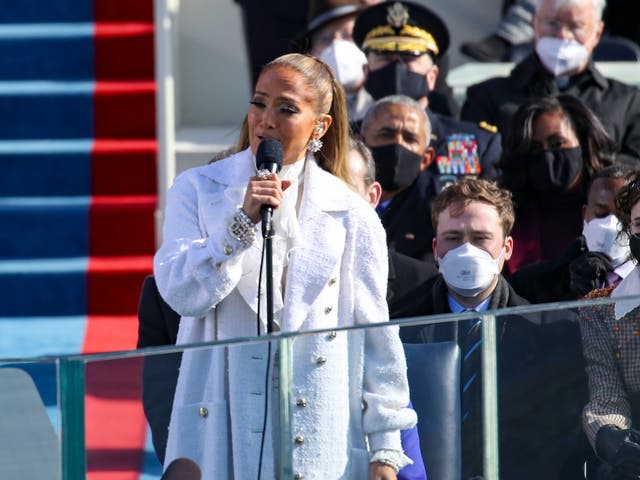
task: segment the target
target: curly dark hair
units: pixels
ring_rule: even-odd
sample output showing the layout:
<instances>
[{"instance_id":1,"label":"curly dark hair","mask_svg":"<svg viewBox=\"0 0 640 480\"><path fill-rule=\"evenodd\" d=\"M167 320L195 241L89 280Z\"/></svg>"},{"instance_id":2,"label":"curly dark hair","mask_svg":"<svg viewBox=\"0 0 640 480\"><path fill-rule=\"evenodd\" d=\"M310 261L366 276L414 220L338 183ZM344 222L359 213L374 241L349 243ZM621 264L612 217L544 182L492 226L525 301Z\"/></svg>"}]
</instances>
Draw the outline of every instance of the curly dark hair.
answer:
<instances>
[{"instance_id":1,"label":"curly dark hair","mask_svg":"<svg viewBox=\"0 0 640 480\"><path fill-rule=\"evenodd\" d=\"M526 189L528 184L526 163L535 151L533 126L539 115L544 113L561 112L569 123L576 135L583 153L583 165L582 178L583 184L587 184L595 173L614 162L617 149L615 143L608 134L597 117L580 99L568 94L561 94L553 96L541 97L528 99L518 108L511 121L511 127L505 139L501 158L498 165L502 170L501 184L516 194L518 200L522 192Z\"/></svg>"},{"instance_id":2,"label":"curly dark hair","mask_svg":"<svg viewBox=\"0 0 640 480\"><path fill-rule=\"evenodd\" d=\"M620 189L617 194L615 199L616 215L622 224L623 228L622 231L629 235L630 235L631 220L631 209L640 199L640 170L636 169L631 172L627 177L629 179L629 183Z\"/></svg>"}]
</instances>

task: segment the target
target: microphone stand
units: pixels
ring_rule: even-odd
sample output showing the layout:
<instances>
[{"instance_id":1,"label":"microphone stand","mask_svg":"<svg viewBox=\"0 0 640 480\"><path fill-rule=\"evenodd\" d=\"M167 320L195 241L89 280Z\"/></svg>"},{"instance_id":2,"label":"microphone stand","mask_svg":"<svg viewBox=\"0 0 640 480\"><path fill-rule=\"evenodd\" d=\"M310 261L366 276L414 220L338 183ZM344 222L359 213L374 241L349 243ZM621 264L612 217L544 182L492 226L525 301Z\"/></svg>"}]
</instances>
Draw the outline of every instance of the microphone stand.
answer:
<instances>
[{"instance_id":1,"label":"microphone stand","mask_svg":"<svg viewBox=\"0 0 640 480\"><path fill-rule=\"evenodd\" d=\"M266 280L267 328L267 332L269 335L273 333L274 321L273 292L273 253L272 249L273 229L271 222L265 223L263 221L262 228L262 232L265 244L266 258Z\"/></svg>"}]
</instances>

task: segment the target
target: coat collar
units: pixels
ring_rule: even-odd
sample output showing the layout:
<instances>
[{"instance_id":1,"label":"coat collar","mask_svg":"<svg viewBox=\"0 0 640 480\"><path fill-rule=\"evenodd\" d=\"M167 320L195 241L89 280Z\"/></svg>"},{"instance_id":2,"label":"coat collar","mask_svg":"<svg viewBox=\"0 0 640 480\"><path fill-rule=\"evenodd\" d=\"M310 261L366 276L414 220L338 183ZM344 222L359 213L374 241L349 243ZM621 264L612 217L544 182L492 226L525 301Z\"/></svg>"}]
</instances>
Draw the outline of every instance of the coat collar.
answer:
<instances>
[{"instance_id":1,"label":"coat collar","mask_svg":"<svg viewBox=\"0 0 640 480\"><path fill-rule=\"evenodd\" d=\"M513 68L511 72L511 78L518 89L528 88L537 85L541 82L550 85L554 83L553 77L544 67L540 61L536 53L532 52ZM589 81L594 83L602 89L608 88L608 80L596 67L592 57L584 71L571 78L571 85L578 84Z\"/></svg>"},{"instance_id":2,"label":"coat collar","mask_svg":"<svg viewBox=\"0 0 640 480\"><path fill-rule=\"evenodd\" d=\"M201 167L200 173L204 176L224 186L246 186L249 177L255 175L257 171L255 158L249 147L243 151L234 154L230 156Z\"/></svg>"},{"instance_id":3,"label":"coat collar","mask_svg":"<svg viewBox=\"0 0 640 480\"><path fill-rule=\"evenodd\" d=\"M281 324L282 331L294 331L299 329L310 316L311 307L334 274L345 249L347 230L346 226L339 218L341 213L357 206L362 207L364 201L341 180L320 167L310 154L305 169L302 200L298 217L300 232L290 253L290 260L287 276L286 296ZM231 191L237 192L236 202L240 200L249 178L256 173L255 160L249 148L224 159L202 167L201 174L215 182L225 186L225 196L229 196Z\"/></svg>"},{"instance_id":4,"label":"coat collar","mask_svg":"<svg viewBox=\"0 0 640 480\"><path fill-rule=\"evenodd\" d=\"M327 212L336 212L348 210L354 207L359 200L355 192L351 192L349 187L339 178L323 169L318 164L311 153L307 160L308 163L305 171L304 192L307 202L320 210Z\"/></svg>"},{"instance_id":5,"label":"coat collar","mask_svg":"<svg viewBox=\"0 0 640 480\"><path fill-rule=\"evenodd\" d=\"M308 154L305 173L304 188L305 201L322 211L333 212L349 210L355 205L354 197L345 188L344 182L319 166L312 154ZM256 174L255 158L249 147L247 149L202 167L201 174L210 179L224 186L246 186L249 178Z\"/></svg>"}]
</instances>

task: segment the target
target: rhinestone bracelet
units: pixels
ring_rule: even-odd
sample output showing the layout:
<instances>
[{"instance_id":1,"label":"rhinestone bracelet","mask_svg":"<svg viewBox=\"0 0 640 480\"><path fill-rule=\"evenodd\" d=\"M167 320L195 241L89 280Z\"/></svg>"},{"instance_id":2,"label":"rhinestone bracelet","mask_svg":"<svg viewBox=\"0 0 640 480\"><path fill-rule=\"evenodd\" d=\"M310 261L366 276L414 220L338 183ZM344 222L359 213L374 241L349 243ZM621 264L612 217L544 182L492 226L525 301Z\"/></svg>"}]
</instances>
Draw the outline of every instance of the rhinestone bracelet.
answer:
<instances>
[{"instance_id":1,"label":"rhinestone bracelet","mask_svg":"<svg viewBox=\"0 0 640 480\"><path fill-rule=\"evenodd\" d=\"M256 227L253 222L241 207L237 209L237 210L233 218L233 221L229 227L229 231L232 236L240 242L243 246L248 247L252 244L255 238Z\"/></svg>"},{"instance_id":2,"label":"rhinestone bracelet","mask_svg":"<svg viewBox=\"0 0 640 480\"><path fill-rule=\"evenodd\" d=\"M394 470L396 474L399 472L400 468L398 464L394 461L382 455L376 454L371 458L370 463L379 463L390 467Z\"/></svg>"}]
</instances>

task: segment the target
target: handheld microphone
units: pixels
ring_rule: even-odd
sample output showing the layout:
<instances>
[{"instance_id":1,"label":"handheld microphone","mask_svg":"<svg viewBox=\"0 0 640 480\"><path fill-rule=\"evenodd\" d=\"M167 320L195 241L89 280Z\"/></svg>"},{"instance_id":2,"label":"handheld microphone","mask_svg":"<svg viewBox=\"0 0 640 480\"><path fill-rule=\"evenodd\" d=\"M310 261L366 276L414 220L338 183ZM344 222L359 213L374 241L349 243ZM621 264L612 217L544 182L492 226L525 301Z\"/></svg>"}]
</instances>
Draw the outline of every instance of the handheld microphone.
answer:
<instances>
[{"instance_id":1,"label":"handheld microphone","mask_svg":"<svg viewBox=\"0 0 640 480\"><path fill-rule=\"evenodd\" d=\"M256 163L259 170L267 170L272 173L278 173L282 167L283 159L283 152L281 143L273 139L264 139L259 144L256 156ZM270 235L272 230L271 223L273 212L273 207L269 205L263 205L261 208L262 232L264 238Z\"/></svg>"}]
</instances>

